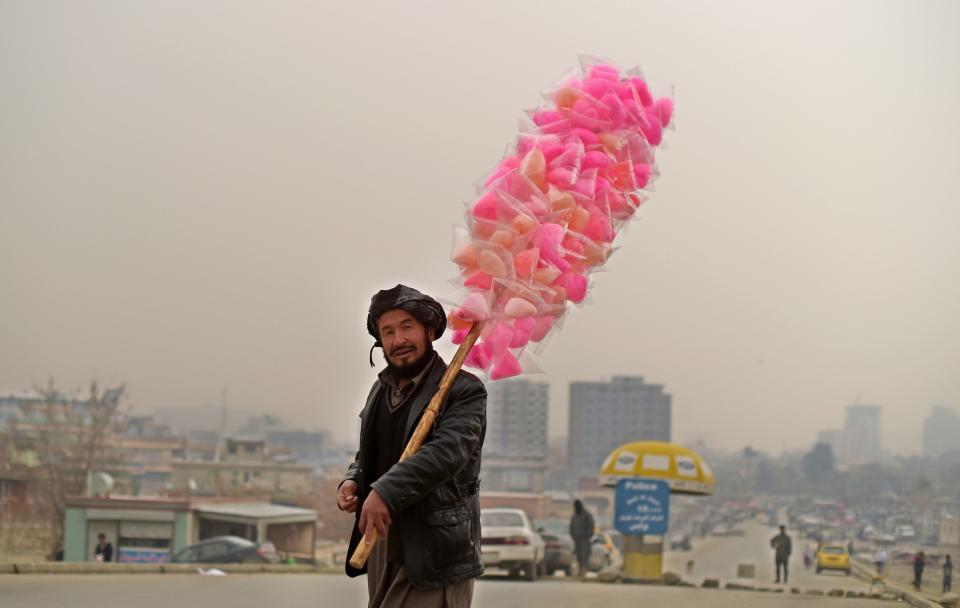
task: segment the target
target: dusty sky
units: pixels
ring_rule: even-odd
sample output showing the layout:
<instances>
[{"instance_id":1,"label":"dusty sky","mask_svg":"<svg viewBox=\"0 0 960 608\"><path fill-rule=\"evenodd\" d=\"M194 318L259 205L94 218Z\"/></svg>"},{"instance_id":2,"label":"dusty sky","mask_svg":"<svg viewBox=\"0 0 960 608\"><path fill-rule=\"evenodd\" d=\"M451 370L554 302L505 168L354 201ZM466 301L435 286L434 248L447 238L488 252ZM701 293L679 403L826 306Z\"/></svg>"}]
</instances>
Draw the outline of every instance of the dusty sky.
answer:
<instances>
[{"instance_id":1,"label":"dusty sky","mask_svg":"<svg viewBox=\"0 0 960 608\"><path fill-rule=\"evenodd\" d=\"M541 359L552 387L551 434L565 434L567 381L634 373L665 384L674 398L675 439L778 451L809 446L818 429L841 426L844 406L856 399L884 406L884 441L895 451L918 452L921 421L933 404L960 405L960 2L563 2L310 2L0 2L0 388L23 389L53 374L61 385L127 381L136 409L216 403L224 385L237 408L258 408L349 437L370 382L364 316L371 293L402 281L442 295L456 270L448 260L450 234L477 179L498 160L515 132L520 112L585 52L641 66L652 83L676 86L677 126L659 160L663 176L604 273L595 278L591 305L574 310Z\"/></svg>"}]
</instances>

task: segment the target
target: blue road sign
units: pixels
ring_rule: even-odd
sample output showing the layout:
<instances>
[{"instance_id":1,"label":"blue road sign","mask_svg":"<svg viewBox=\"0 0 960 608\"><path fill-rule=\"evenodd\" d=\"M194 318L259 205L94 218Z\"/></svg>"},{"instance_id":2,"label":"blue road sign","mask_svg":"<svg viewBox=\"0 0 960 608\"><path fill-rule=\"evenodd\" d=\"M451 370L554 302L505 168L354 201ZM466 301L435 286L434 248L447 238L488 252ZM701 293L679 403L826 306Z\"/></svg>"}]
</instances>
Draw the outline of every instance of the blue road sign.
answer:
<instances>
[{"instance_id":1,"label":"blue road sign","mask_svg":"<svg viewBox=\"0 0 960 608\"><path fill-rule=\"evenodd\" d=\"M669 516L669 486L667 481L636 478L628 478L617 481L615 496L615 528L624 535L637 536L646 534L653 535L662 535L667 532Z\"/></svg>"}]
</instances>

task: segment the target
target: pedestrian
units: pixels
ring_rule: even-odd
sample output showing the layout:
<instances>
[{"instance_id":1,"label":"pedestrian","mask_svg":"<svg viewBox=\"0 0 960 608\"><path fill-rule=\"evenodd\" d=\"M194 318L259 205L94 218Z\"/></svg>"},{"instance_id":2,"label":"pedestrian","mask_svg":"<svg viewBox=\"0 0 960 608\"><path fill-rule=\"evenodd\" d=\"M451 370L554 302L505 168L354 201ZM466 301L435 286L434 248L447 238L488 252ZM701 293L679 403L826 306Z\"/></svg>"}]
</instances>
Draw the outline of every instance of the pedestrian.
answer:
<instances>
[{"instance_id":1,"label":"pedestrian","mask_svg":"<svg viewBox=\"0 0 960 608\"><path fill-rule=\"evenodd\" d=\"M570 536L574 541L576 558L579 566L579 575L581 579L586 578L591 550L591 541L594 534L595 522L590 512L585 509L581 500L577 499L574 503L574 513L571 519L569 527Z\"/></svg>"},{"instance_id":2,"label":"pedestrian","mask_svg":"<svg viewBox=\"0 0 960 608\"><path fill-rule=\"evenodd\" d=\"M852 538L848 539L847 548L848 555L852 558L854 554L854 546Z\"/></svg>"},{"instance_id":3,"label":"pedestrian","mask_svg":"<svg viewBox=\"0 0 960 608\"><path fill-rule=\"evenodd\" d=\"M922 586L922 575L926 562L924 550L919 550L914 556L913 560L914 578L913 585L917 591L920 591Z\"/></svg>"},{"instance_id":4,"label":"pedestrian","mask_svg":"<svg viewBox=\"0 0 960 608\"><path fill-rule=\"evenodd\" d=\"M779 534L773 537L770 541L770 545L775 551L776 583L781 583L781 568L783 573L783 582L785 585L788 581L788 563L792 548L791 538L786 533L785 526L781 524Z\"/></svg>"},{"instance_id":5,"label":"pedestrian","mask_svg":"<svg viewBox=\"0 0 960 608\"><path fill-rule=\"evenodd\" d=\"M876 571L878 576L883 576L886 568L887 558L887 553L885 549L881 546L876 551L874 555L874 562L876 567Z\"/></svg>"},{"instance_id":6,"label":"pedestrian","mask_svg":"<svg viewBox=\"0 0 960 608\"><path fill-rule=\"evenodd\" d=\"M112 562L113 554L113 548L111 543L107 539L106 535L103 533L98 533L98 542L95 548L94 557L95 561L100 562Z\"/></svg>"},{"instance_id":7,"label":"pedestrian","mask_svg":"<svg viewBox=\"0 0 960 608\"><path fill-rule=\"evenodd\" d=\"M805 546L803 555L804 559L804 566L806 570L810 570L816 557L816 553L814 548L811 544L807 543Z\"/></svg>"},{"instance_id":8,"label":"pedestrian","mask_svg":"<svg viewBox=\"0 0 960 608\"><path fill-rule=\"evenodd\" d=\"M352 556L363 535L380 535L364 568L356 569L347 561L346 572L351 577L367 574L369 608L426 607L467 608L471 605L475 580L483 571L480 553L480 510L478 492L482 445L486 428L486 391L482 382L473 375L461 370L452 383L443 408L421 450L399 463L400 457L447 367L431 344L444 333L447 317L437 300L403 284L373 295L367 318L367 329L383 352L387 364L374 383L361 414L359 449L337 491L338 508L356 515L348 552Z\"/></svg>"},{"instance_id":9,"label":"pedestrian","mask_svg":"<svg viewBox=\"0 0 960 608\"><path fill-rule=\"evenodd\" d=\"M951 587L953 566L950 555L948 553L942 567L943 581L943 585L942 592L945 594L951 592Z\"/></svg>"}]
</instances>

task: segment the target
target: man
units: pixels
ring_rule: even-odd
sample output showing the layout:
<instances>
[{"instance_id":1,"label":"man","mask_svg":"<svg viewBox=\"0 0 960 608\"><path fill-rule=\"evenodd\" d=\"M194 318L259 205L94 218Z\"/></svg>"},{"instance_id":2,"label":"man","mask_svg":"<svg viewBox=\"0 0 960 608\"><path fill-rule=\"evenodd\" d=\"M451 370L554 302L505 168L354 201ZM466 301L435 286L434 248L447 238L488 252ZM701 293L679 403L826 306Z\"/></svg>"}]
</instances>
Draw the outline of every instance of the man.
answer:
<instances>
[{"instance_id":1,"label":"man","mask_svg":"<svg viewBox=\"0 0 960 608\"><path fill-rule=\"evenodd\" d=\"M786 533L784 524L779 527L780 533L771 539L770 544L775 551L776 583L781 583L781 567L783 574L783 582L785 585L788 581L788 563L792 548L791 538Z\"/></svg>"},{"instance_id":2,"label":"man","mask_svg":"<svg viewBox=\"0 0 960 608\"><path fill-rule=\"evenodd\" d=\"M952 576L953 566L950 555L948 554L943 565L942 571L943 577L943 585L942 592L945 594L950 592L952 587Z\"/></svg>"},{"instance_id":3,"label":"man","mask_svg":"<svg viewBox=\"0 0 960 608\"><path fill-rule=\"evenodd\" d=\"M113 547L107 540L106 536L103 532L98 535L98 543L95 549L95 561L102 562L111 562L113 555Z\"/></svg>"},{"instance_id":4,"label":"man","mask_svg":"<svg viewBox=\"0 0 960 608\"><path fill-rule=\"evenodd\" d=\"M481 380L462 370L453 382L434 427L420 451L400 464L399 458L422 413L436 390L447 366L433 349L432 342L441 336L446 326L445 312L437 301L409 287L401 285L379 292L372 298L366 327L383 351L387 365L372 387L362 412L359 450L338 490L337 501L339 509L356 514L349 550L351 557L363 534L380 536L364 569L355 569L347 562L346 573L352 577L367 573L369 607L436 607L465 608L471 605L475 578L483 572L480 556L480 513L478 493L481 450L486 428L486 392Z\"/></svg>"},{"instance_id":5,"label":"man","mask_svg":"<svg viewBox=\"0 0 960 608\"><path fill-rule=\"evenodd\" d=\"M922 586L922 575L926 562L924 550L919 550L915 555L913 559L914 578L913 585L917 591L920 591Z\"/></svg>"},{"instance_id":6,"label":"man","mask_svg":"<svg viewBox=\"0 0 960 608\"><path fill-rule=\"evenodd\" d=\"M592 515L584 507L579 499L574 501L574 513L571 519L569 527L570 535L574 541L575 547L575 554L579 567L579 575L581 579L585 579L588 571L588 564L591 551L591 540L593 536L595 524Z\"/></svg>"},{"instance_id":7,"label":"man","mask_svg":"<svg viewBox=\"0 0 960 608\"><path fill-rule=\"evenodd\" d=\"M886 568L887 558L887 553L884 547L880 546L877 550L874 555L874 559L876 570L878 576L883 576Z\"/></svg>"}]
</instances>

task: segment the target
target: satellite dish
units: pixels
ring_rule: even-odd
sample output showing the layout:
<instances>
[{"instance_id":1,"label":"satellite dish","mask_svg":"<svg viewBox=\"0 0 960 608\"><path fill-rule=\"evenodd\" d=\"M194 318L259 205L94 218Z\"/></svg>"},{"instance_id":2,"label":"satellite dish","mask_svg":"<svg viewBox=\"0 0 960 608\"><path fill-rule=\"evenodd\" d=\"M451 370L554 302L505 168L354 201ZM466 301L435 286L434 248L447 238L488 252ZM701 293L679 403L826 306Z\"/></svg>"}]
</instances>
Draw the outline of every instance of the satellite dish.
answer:
<instances>
[{"instance_id":1,"label":"satellite dish","mask_svg":"<svg viewBox=\"0 0 960 608\"><path fill-rule=\"evenodd\" d=\"M93 473L92 482L92 495L100 497L107 497L113 488L114 486L114 480L109 474L102 472Z\"/></svg>"}]
</instances>

